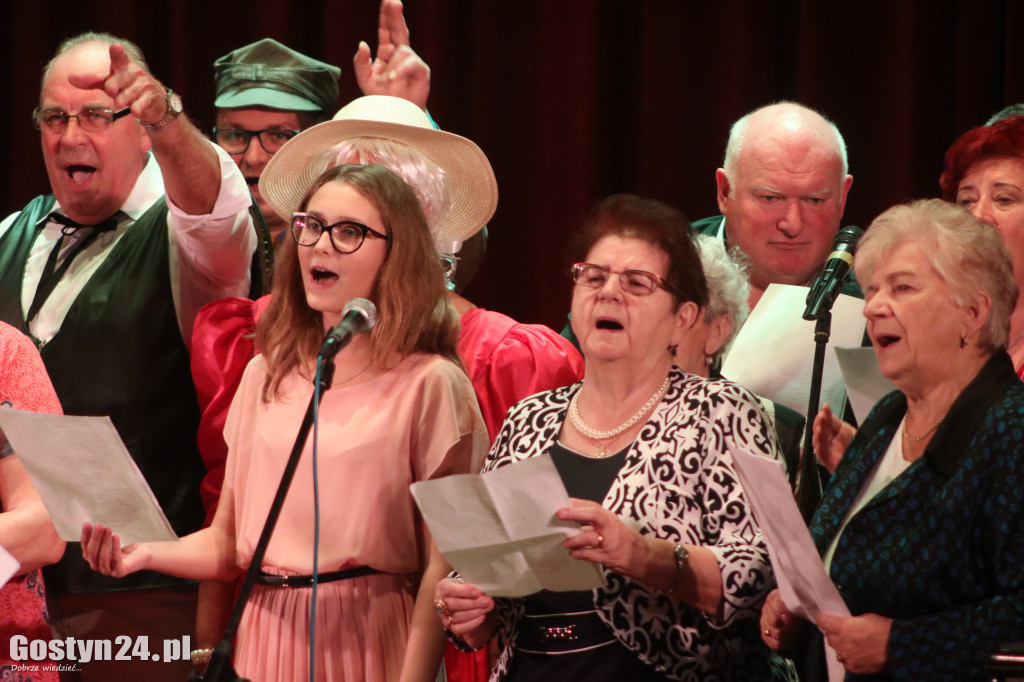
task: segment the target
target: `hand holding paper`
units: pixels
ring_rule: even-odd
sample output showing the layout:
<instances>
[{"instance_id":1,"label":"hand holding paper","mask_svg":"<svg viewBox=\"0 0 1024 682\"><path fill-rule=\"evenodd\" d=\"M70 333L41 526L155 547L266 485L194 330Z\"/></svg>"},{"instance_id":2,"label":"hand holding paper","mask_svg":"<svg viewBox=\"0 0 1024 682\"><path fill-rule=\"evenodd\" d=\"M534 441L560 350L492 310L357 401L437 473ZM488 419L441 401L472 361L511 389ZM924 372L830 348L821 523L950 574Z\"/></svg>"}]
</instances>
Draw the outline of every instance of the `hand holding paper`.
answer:
<instances>
[{"instance_id":1,"label":"hand holding paper","mask_svg":"<svg viewBox=\"0 0 1024 682\"><path fill-rule=\"evenodd\" d=\"M106 575L117 577L123 577L147 567L149 558L148 553L133 546L123 548L119 537L113 530L102 525L84 523L81 535L81 546L83 557L92 569Z\"/></svg>"},{"instance_id":2,"label":"hand holding paper","mask_svg":"<svg viewBox=\"0 0 1024 682\"><path fill-rule=\"evenodd\" d=\"M88 521L116 527L125 544L159 540L175 540L176 536L144 478L122 442L109 418L56 415L2 408L0 412L0 426L20 458L45 505L61 538L66 541L78 541L83 523Z\"/></svg>"},{"instance_id":3,"label":"hand holding paper","mask_svg":"<svg viewBox=\"0 0 1024 682\"><path fill-rule=\"evenodd\" d=\"M850 616L847 607L826 573L820 558L793 498L781 464L776 461L738 451L733 453L735 467L765 537L782 600L792 613L813 623L823 614Z\"/></svg>"},{"instance_id":4,"label":"hand holding paper","mask_svg":"<svg viewBox=\"0 0 1024 682\"><path fill-rule=\"evenodd\" d=\"M562 545L563 539L581 533L577 523L556 519L556 510L570 506L569 497L549 455L532 458L479 475L467 474L414 483L410 488L441 554L466 580L492 596L523 596L545 589L560 591L593 589L604 584L602 575L594 563L573 559Z\"/></svg>"}]
</instances>

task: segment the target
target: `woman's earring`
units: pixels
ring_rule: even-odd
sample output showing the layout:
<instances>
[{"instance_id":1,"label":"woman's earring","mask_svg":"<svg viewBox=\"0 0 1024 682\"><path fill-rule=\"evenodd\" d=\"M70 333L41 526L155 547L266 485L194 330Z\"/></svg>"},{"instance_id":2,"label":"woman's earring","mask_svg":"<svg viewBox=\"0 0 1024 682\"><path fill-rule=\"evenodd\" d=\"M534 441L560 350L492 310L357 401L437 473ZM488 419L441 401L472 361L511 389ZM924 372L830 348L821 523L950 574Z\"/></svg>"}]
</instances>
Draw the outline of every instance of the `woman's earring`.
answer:
<instances>
[{"instance_id":1,"label":"woman's earring","mask_svg":"<svg viewBox=\"0 0 1024 682\"><path fill-rule=\"evenodd\" d=\"M678 344L673 344L669 345L667 350L671 355L673 358L676 356L678 349Z\"/></svg>"},{"instance_id":2,"label":"woman's earring","mask_svg":"<svg viewBox=\"0 0 1024 682\"><path fill-rule=\"evenodd\" d=\"M966 337L961 337L960 342L960 346L961 348L965 348L968 344L968 338Z\"/></svg>"},{"instance_id":3,"label":"woman's earring","mask_svg":"<svg viewBox=\"0 0 1024 682\"><path fill-rule=\"evenodd\" d=\"M709 367L713 365L715 360L713 356L705 354L705 358L704 360L707 365Z\"/></svg>"}]
</instances>

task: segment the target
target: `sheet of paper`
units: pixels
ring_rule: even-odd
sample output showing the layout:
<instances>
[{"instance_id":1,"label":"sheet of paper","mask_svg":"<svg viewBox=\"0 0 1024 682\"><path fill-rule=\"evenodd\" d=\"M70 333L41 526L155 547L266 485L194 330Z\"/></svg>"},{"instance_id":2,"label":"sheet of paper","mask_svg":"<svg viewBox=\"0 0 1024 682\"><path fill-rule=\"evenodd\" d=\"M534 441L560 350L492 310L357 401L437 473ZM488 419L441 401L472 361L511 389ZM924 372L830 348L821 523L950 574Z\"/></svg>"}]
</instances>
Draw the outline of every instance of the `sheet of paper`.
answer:
<instances>
[{"instance_id":1,"label":"sheet of paper","mask_svg":"<svg viewBox=\"0 0 1024 682\"><path fill-rule=\"evenodd\" d=\"M108 417L93 417L54 415L10 409L0 409L0 426L28 472L48 511L61 538L67 541L79 541L84 521L100 523L115 530L124 544L146 541L175 540L176 536L148 485Z\"/></svg>"},{"instance_id":2,"label":"sheet of paper","mask_svg":"<svg viewBox=\"0 0 1024 682\"><path fill-rule=\"evenodd\" d=\"M806 620L813 622L822 614L849 616L849 611L827 574L793 497L781 462L743 452L733 452L733 460L742 485L765 537L781 596L788 609Z\"/></svg>"},{"instance_id":3,"label":"sheet of paper","mask_svg":"<svg viewBox=\"0 0 1024 682\"><path fill-rule=\"evenodd\" d=\"M727 356L722 371L724 376L761 396L783 404L803 414L807 413L815 348L814 335L815 322L801 319L806 305L807 287L771 284L748 318ZM862 313L864 301L841 293L833 306L831 332L826 350L821 391L821 404L828 403L836 414L841 413L846 394L838 362L832 349L838 346L855 347L860 345L866 327Z\"/></svg>"},{"instance_id":4,"label":"sheet of paper","mask_svg":"<svg viewBox=\"0 0 1024 682\"><path fill-rule=\"evenodd\" d=\"M3 587L11 578L15 576L20 568L20 562L4 548L0 545L0 587Z\"/></svg>"},{"instance_id":5,"label":"sheet of paper","mask_svg":"<svg viewBox=\"0 0 1024 682\"><path fill-rule=\"evenodd\" d=\"M883 376L880 370L878 360L873 348L858 347L854 348L837 348L835 350L847 389L851 406L858 423L862 423L875 404L887 394L897 389L891 381Z\"/></svg>"},{"instance_id":6,"label":"sheet of paper","mask_svg":"<svg viewBox=\"0 0 1024 682\"><path fill-rule=\"evenodd\" d=\"M569 506L569 497L549 455L529 459L479 475L471 474L453 476L411 484L412 493L442 555L466 580L493 596L517 597L534 593L542 589L561 591L594 589L603 585L603 576L595 564L573 559L562 546L562 541L581 532L577 523L558 520L555 515L556 510Z\"/></svg>"}]
</instances>

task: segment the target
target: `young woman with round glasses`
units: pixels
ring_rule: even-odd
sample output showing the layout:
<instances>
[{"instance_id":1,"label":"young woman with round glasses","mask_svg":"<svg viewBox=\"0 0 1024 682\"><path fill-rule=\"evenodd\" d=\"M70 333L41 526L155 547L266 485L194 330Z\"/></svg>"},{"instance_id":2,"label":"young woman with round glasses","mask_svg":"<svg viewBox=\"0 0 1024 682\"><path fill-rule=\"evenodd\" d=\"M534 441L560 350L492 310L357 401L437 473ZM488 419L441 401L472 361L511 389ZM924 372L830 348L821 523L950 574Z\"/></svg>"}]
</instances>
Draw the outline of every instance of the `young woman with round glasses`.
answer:
<instances>
[{"instance_id":1,"label":"young woman with round glasses","mask_svg":"<svg viewBox=\"0 0 1024 682\"><path fill-rule=\"evenodd\" d=\"M431 611L432 587L446 570L407 491L412 482L477 469L488 439L468 378L456 363L457 314L447 302L444 278L420 204L408 186L383 166L346 166L331 168L314 181L293 220L292 240L283 245L271 302L255 327L259 354L248 365L230 411L225 432L229 450L225 480L213 525L176 542L139 544L123 548L110 528L83 528L83 552L93 569L118 577L145 568L198 579L230 579L248 566L312 391L315 362L322 339L340 321L345 304L356 298L370 299L379 310L379 321L369 334L358 335L336 358L334 381L320 407L318 467L321 507L315 649L316 680L432 680L445 642ZM312 596L314 508L311 439L301 460L239 630L234 664L239 674L255 681L308 680L309 620ZM432 586L417 593L417 583Z\"/></svg>"}]
</instances>

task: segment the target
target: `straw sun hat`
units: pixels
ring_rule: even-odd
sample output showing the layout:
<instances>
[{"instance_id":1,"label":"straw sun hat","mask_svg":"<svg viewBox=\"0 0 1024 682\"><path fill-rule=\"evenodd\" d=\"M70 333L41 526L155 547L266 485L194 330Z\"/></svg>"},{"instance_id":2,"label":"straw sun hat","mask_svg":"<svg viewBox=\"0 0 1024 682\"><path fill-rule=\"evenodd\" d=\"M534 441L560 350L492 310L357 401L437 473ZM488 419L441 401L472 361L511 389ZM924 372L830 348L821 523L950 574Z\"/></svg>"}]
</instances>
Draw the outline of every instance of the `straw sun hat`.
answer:
<instances>
[{"instance_id":1,"label":"straw sun hat","mask_svg":"<svg viewBox=\"0 0 1024 682\"><path fill-rule=\"evenodd\" d=\"M446 184L450 197L450 208L435 236L435 240L464 240L481 229L494 214L497 202L497 185L490 163L476 144L458 135L434 129L427 114L410 101L395 97L374 95L358 98L340 110L333 119L307 129L285 144L269 161L259 181L260 192L278 215L288 218L296 211L311 184L326 168L325 154L339 142L358 137L375 137L401 142L421 152L446 173Z\"/></svg>"}]
</instances>

